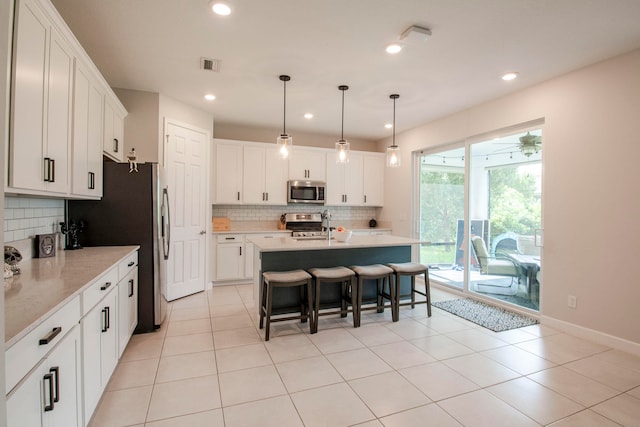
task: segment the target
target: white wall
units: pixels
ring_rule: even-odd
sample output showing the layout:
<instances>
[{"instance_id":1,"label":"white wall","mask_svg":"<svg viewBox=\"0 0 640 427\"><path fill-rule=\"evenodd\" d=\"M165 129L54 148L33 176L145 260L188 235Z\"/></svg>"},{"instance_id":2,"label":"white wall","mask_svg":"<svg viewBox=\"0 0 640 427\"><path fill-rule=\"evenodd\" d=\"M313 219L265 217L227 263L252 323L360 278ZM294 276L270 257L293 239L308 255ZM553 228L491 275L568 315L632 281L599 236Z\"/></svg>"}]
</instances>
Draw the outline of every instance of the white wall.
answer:
<instances>
[{"instance_id":1,"label":"white wall","mask_svg":"<svg viewBox=\"0 0 640 427\"><path fill-rule=\"evenodd\" d=\"M128 114L125 118L124 127L125 153L127 153L135 147L137 156L139 162L158 162L159 156L159 149L157 129L159 118L159 93L113 88L113 90L127 110Z\"/></svg>"},{"instance_id":2,"label":"white wall","mask_svg":"<svg viewBox=\"0 0 640 427\"><path fill-rule=\"evenodd\" d=\"M395 234L409 235L411 231L408 212L411 205L410 191L396 191L410 188L412 181L410 168L412 151L462 140L469 137L544 117L543 138L543 217L544 223L543 286L541 298L541 313L548 322L590 334L596 330L598 339L606 340L614 336L616 344L633 351L640 351L640 329L638 325L638 304L640 293L637 265L640 258L640 169L637 165L640 158L640 49L565 75L505 97L483 104L405 132L395 137L403 152L403 168L387 170L385 177L385 206L381 213L381 219L392 221ZM578 303L577 309L567 308L567 295L576 295ZM381 147L388 145L389 140L378 142Z\"/></svg>"}]
</instances>

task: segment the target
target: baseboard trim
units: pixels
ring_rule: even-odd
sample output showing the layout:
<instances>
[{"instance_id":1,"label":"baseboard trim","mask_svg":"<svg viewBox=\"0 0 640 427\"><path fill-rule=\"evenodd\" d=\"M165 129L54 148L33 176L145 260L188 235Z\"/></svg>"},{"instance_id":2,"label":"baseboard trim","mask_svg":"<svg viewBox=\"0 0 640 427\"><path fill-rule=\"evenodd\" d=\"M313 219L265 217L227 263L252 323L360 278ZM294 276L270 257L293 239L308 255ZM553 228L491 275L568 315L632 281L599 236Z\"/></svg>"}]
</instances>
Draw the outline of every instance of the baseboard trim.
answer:
<instances>
[{"instance_id":1,"label":"baseboard trim","mask_svg":"<svg viewBox=\"0 0 640 427\"><path fill-rule=\"evenodd\" d=\"M574 324L547 316L541 315L540 320L541 324L554 328L578 337L590 340L596 343L603 345L635 355L640 357L640 343L633 342L625 339Z\"/></svg>"}]
</instances>

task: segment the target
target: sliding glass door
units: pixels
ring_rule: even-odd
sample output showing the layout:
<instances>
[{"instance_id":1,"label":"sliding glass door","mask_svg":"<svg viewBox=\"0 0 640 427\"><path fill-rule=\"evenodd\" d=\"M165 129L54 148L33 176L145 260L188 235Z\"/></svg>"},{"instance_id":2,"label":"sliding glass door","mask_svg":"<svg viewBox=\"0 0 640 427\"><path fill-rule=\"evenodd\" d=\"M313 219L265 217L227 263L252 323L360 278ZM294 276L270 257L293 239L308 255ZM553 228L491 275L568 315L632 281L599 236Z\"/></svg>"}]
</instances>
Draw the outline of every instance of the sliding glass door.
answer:
<instances>
[{"instance_id":1,"label":"sliding glass door","mask_svg":"<svg viewBox=\"0 0 640 427\"><path fill-rule=\"evenodd\" d=\"M421 155L419 159L420 200L419 207L419 238L426 243L421 246L420 262L429 266L430 275L439 281L454 287L462 289L464 285L464 274L465 254L463 242L464 234L465 174L464 147L452 149Z\"/></svg>"},{"instance_id":2,"label":"sliding glass door","mask_svg":"<svg viewBox=\"0 0 640 427\"><path fill-rule=\"evenodd\" d=\"M419 238L427 243L421 249L420 261L429 266L430 280L485 298L495 299L527 309L538 310L541 279L542 179L542 130L535 128L467 142L454 148L429 151L418 154L419 176Z\"/></svg>"}]
</instances>

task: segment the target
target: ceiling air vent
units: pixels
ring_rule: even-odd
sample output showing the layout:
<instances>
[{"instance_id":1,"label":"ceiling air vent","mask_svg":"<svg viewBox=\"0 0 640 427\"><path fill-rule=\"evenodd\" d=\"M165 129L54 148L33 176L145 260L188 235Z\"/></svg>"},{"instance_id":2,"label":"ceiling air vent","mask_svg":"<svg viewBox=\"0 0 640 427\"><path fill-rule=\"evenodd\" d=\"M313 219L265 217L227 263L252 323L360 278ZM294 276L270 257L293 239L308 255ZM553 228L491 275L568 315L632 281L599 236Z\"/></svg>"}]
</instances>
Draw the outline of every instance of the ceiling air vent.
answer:
<instances>
[{"instance_id":1,"label":"ceiling air vent","mask_svg":"<svg viewBox=\"0 0 640 427\"><path fill-rule=\"evenodd\" d=\"M219 72L220 70L221 65L221 61L222 60L209 58L201 57L200 64L202 69L206 71L208 71Z\"/></svg>"}]
</instances>

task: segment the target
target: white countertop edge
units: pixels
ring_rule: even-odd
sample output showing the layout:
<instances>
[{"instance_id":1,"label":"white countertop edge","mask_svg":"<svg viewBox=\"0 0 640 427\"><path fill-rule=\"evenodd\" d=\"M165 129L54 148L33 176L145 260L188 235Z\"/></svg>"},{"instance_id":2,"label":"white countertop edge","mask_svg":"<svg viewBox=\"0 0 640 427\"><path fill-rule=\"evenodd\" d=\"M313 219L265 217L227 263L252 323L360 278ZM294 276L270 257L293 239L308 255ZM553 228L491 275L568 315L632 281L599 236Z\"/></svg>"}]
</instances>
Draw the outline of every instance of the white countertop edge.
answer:
<instances>
[{"instance_id":1,"label":"white countertop edge","mask_svg":"<svg viewBox=\"0 0 640 427\"><path fill-rule=\"evenodd\" d=\"M278 233L287 234L291 234L292 230L268 230L246 229L234 229L236 230L216 231L212 231L212 235L229 234L274 234ZM376 231L389 232L393 230L390 228L376 227L374 228L352 228L351 230L355 232L363 232Z\"/></svg>"},{"instance_id":2,"label":"white countertop edge","mask_svg":"<svg viewBox=\"0 0 640 427\"><path fill-rule=\"evenodd\" d=\"M122 261L140 248L140 245L127 245L122 247L130 248L131 250L122 256L109 267L98 274L92 279L76 290L38 318L30 323L30 324L5 342L5 351L11 347L21 339L35 329L47 319L69 302L78 296L98 279L112 268L117 265Z\"/></svg>"},{"instance_id":3,"label":"white countertop edge","mask_svg":"<svg viewBox=\"0 0 640 427\"><path fill-rule=\"evenodd\" d=\"M256 238L249 237L248 240L254 244L256 248L262 252L294 251L305 250L322 250L377 247L402 246L408 246L423 243L421 240L391 235L353 235L348 242L339 242L335 240L296 240L290 237L273 238L255 237Z\"/></svg>"}]
</instances>

